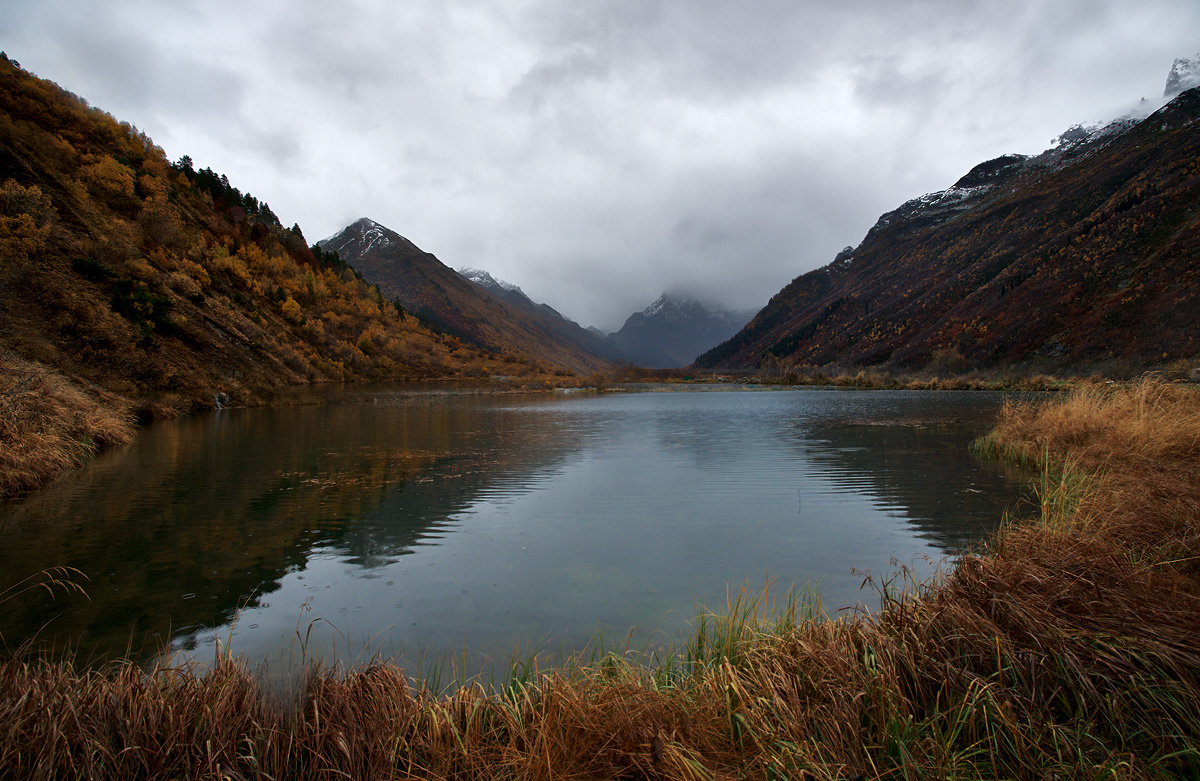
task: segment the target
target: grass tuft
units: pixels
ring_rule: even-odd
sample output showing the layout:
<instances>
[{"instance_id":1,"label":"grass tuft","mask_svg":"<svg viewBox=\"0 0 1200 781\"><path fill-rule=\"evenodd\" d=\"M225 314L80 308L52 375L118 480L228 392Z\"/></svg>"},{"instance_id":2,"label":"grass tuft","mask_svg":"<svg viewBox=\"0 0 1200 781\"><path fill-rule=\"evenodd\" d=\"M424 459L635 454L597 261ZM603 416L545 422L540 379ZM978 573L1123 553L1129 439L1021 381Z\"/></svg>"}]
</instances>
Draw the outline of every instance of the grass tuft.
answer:
<instances>
[{"instance_id":1,"label":"grass tuft","mask_svg":"<svg viewBox=\"0 0 1200 781\"><path fill-rule=\"evenodd\" d=\"M0 500L20 494L42 485L60 472L82 465L102 448L127 443L134 437L134 420L127 406L106 394L89 394L57 373L37 364L0 354Z\"/></svg>"}]
</instances>

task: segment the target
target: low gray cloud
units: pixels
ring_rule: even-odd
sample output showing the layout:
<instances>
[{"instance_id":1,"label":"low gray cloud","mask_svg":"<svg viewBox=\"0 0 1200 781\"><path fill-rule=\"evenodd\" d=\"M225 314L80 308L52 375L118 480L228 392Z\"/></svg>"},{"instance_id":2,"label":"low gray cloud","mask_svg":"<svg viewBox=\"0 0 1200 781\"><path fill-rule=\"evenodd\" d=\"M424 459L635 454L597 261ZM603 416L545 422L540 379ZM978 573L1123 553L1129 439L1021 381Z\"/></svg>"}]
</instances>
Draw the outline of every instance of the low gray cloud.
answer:
<instances>
[{"instance_id":1,"label":"low gray cloud","mask_svg":"<svg viewBox=\"0 0 1200 781\"><path fill-rule=\"evenodd\" d=\"M598 3L362 0L338 4L308 0L154 2L150 0L14 0L0 22L0 46L30 69L147 131L173 158L184 154L225 174L316 240L365 215L396 229L450 265L483 267L585 324L614 328L665 289L685 289L735 307L760 306L792 277L830 261L841 247L858 243L880 214L917 195L947 186L977 162L1009 152L1036 153L1072 123L1113 118L1142 97L1157 97L1173 59L1200 51L1200 4L1187 0L1017 0L962 3L956 0L797 2L790 0L610 0Z\"/></svg>"}]
</instances>

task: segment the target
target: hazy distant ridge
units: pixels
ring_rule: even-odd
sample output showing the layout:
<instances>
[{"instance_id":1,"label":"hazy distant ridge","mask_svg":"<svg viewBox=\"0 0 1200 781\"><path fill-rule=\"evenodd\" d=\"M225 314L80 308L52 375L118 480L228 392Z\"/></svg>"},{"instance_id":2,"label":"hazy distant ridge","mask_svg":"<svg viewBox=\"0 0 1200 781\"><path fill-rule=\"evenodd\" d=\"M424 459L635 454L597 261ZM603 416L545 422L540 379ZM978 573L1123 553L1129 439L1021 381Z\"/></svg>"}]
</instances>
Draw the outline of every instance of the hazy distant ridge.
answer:
<instances>
[{"instance_id":1,"label":"hazy distant ridge","mask_svg":"<svg viewBox=\"0 0 1200 781\"><path fill-rule=\"evenodd\" d=\"M725 340L735 333L753 317L754 311L734 312L718 306L704 304L692 296L664 293L643 311L632 314L618 331L609 336L610 341L620 349L629 361L638 365L655 368L674 368L689 365L700 353Z\"/></svg>"}]
</instances>

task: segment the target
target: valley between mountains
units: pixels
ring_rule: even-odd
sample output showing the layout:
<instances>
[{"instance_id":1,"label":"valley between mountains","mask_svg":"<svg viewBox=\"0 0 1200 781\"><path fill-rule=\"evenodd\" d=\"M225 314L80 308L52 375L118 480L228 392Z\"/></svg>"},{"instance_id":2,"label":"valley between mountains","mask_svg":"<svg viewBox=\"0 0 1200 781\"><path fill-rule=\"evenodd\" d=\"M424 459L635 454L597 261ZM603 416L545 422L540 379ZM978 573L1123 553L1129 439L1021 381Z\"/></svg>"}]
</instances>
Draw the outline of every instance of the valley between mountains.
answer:
<instances>
[{"instance_id":1,"label":"valley between mountains","mask_svg":"<svg viewBox=\"0 0 1200 781\"><path fill-rule=\"evenodd\" d=\"M637 369L682 369L691 375L856 374L1131 376L1153 369L1175 377L1192 377L1200 354L1200 97L1197 73L1177 63L1167 83L1169 103L1146 116L1129 115L1104 126L1072 128L1040 156L1007 155L980 164L944 191L921 196L882 216L862 241L820 268L796 277L758 311L737 312L670 291L611 333L584 326L479 268L456 271L390 228L364 218L316 244L262 201L186 155L173 162L147 135L5 57L0 64L0 350L4 495L29 489L107 445L128 440L134 422L205 407L269 403L290 386L362 380L455 379L531 388L601 384Z\"/></svg>"}]
</instances>

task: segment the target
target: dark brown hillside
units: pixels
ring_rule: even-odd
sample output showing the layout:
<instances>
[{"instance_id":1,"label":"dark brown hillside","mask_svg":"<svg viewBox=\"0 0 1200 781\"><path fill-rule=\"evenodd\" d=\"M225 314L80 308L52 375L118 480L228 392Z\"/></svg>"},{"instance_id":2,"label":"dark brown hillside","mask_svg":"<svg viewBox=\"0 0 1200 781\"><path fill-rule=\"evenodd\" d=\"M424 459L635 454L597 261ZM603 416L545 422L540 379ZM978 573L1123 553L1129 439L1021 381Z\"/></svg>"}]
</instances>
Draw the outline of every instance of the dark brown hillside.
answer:
<instances>
[{"instance_id":1,"label":"dark brown hillside","mask_svg":"<svg viewBox=\"0 0 1200 781\"><path fill-rule=\"evenodd\" d=\"M364 217L322 243L322 247L336 252L366 279L378 285L382 292L425 321L450 334L497 352L518 352L586 374L604 368L615 357L599 338L561 316L516 305L468 280L399 234Z\"/></svg>"},{"instance_id":2,"label":"dark brown hillside","mask_svg":"<svg viewBox=\"0 0 1200 781\"><path fill-rule=\"evenodd\" d=\"M948 371L1027 364L1059 369L1135 369L1195 359L1200 348L1200 91L1188 91L1148 119L1030 158L1007 156L977 167L949 190L912 201L882 218L857 248L818 270L802 275L778 293L744 330L696 361L702 367L754 368L764 363L864 365Z\"/></svg>"},{"instance_id":3,"label":"dark brown hillside","mask_svg":"<svg viewBox=\"0 0 1200 781\"><path fill-rule=\"evenodd\" d=\"M484 377L495 374L546 378L551 370L515 351L505 358L433 331L400 310L332 254L309 248L298 226L286 230L268 206L208 169L196 170L188 157L172 164L146 135L0 56L0 402L5 418L0 430L0 495L33 485L102 445L129 438L118 431L129 408L156 415L197 406L255 403L272 396L278 387L298 383L385 378ZM97 427L89 422L106 411L116 420Z\"/></svg>"}]
</instances>

